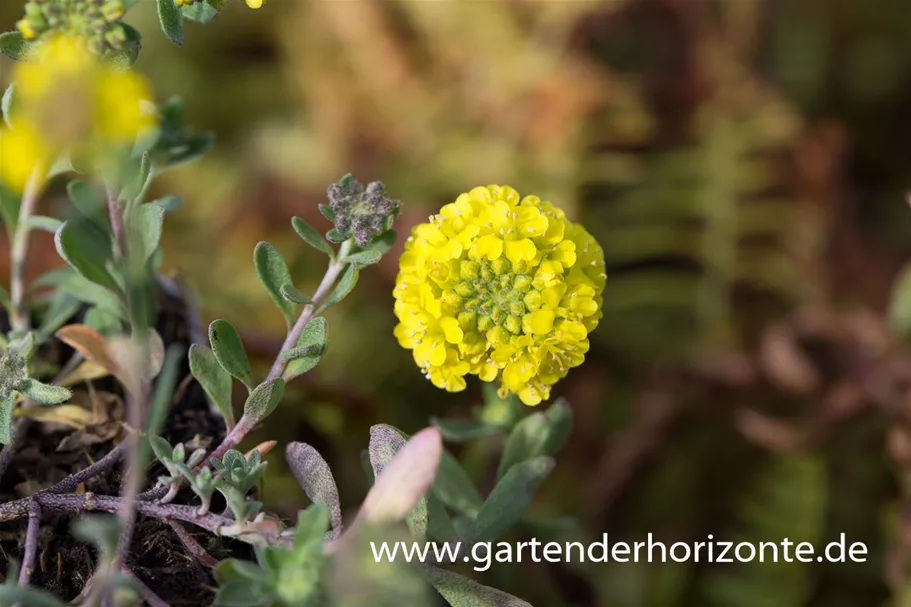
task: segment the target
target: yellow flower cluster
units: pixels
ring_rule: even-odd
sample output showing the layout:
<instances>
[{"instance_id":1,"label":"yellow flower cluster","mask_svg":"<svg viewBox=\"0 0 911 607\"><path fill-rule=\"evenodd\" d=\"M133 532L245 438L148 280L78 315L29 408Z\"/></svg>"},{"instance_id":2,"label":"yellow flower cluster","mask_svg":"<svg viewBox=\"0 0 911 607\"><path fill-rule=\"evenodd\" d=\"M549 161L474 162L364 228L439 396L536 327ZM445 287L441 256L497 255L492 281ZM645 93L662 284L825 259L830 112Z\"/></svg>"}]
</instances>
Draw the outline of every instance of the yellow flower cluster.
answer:
<instances>
[{"instance_id":1,"label":"yellow flower cluster","mask_svg":"<svg viewBox=\"0 0 911 607\"><path fill-rule=\"evenodd\" d=\"M436 386L453 392L465 389L465 375L476 374L484 381L502 381L501 394L516 393L526 405L535 405L549 398L551 387L571 369L581 364L589 347L588 335L602 318L603 292L606 280L603 249L583 227L568 220L563 211L536 196L521 197L512 187L495 185L471 189L426 222L415 227L406 242L394 291L397 324L395 334L402 347L412 350L416 363Z\"/></svg>"},{"instance_id":2,"label":"yellow flower cluster","mask_svg":"<svg viewBox=\"0 0 911 607\"><path fill-rule=\"evenodd\" d=\"M83 39L71 37L58 36L42 42L35 59L19 63L14 74L15 90L14 103L9 128L0 129L0 180L15 191L21 191L32 175L42 176L59 154L67 152L95 159L132 144L137 137L155 127L155 114L142 106L152 99L151 89L142 77L131 71L118 69L105 63L88 49Z\"/></svg>"}]
</instances>

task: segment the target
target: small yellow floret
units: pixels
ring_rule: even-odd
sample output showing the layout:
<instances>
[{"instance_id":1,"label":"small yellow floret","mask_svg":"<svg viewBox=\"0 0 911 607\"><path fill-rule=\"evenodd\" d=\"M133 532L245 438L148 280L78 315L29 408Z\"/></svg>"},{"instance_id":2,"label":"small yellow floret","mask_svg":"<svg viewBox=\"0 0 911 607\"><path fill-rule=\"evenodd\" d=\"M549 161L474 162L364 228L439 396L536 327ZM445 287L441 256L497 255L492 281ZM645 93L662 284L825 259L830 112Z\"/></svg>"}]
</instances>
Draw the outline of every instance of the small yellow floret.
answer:
<instances>
[{"instance_id":1,"label":"small yellow floret","mask_svg":"<svg viewBox=\"0 0 911 607\"><path fill-rule=\"evenodd\" d=\"M246 3L250 9L258 9L262 7L264 2L264 0L246 0Z\"/></svg>"},{"instance_id":2,"label":"small yellow floret","mask_svg":"<svg viewBox=\"0 0 911 607\"><path fill-rule=\"evenodd\" d=\"M602 315L602 295L606 280L603 250L585 228L568 220L561 210L535 196L522 197L511 187L494 185L472 189L441 209L429 222L416 226L406 242L395 289L395 313L400 321L394 332L402 347L412 350L416 363L436 386L454 392L466 388L465 375L476 374L484 381L502 381L501 394L516 393L526 405L535 405L549 398L552 386L583 361L589 346L588 335L597 325Z\"/></svg>"}]
</instances>

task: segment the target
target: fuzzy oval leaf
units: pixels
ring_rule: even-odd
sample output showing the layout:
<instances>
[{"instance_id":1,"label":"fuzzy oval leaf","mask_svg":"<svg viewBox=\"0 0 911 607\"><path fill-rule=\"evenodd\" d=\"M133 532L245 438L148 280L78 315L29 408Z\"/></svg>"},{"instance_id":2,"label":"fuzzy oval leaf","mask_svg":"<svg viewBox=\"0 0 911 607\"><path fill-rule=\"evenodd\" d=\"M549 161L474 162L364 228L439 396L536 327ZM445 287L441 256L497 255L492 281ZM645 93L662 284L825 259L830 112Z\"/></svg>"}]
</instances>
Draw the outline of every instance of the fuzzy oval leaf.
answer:
<instances>
[{"instance_id":1,"label":"fuzzy oval leaf","mask_svg":"<svg viewBox=\"0 0 911 607\"><path fill-rule=\"evenodd\" d=\"M292 218L292 226L299 236L309 245L325 253L330 257L334 257L335 251L320 233L307 222L303 219L296 216Z\"/></svg>"},{"instance_id":2,"label":"fuzzy oval leaf","mask_svg":"<svg viewBox=\"0 0 911 607\"><path fill-rule=\"evenodd\" d=\"M175 44L179 46L183 45L183 15L179 7L176 5L175 0L158 0L158 14L160 23L163 31L168 38Z\"/></svg>"},{"instance_id":3,"label":"fuzzy oval leaf","mask_svg":"<svg viewBox=\"0 0 911 607\"><path fill-rule=\"evenodd\" d=\"M312 299L302 293L290 283L285 283L280 288L280 295L287 301L295 304L308 305L313 303Z\"/></svg>"},{"instance_id":4,"label":"fuzzy oval leaf","mask_svg":"<svg viewBox=\"0 0 911 607\"><path fill-rule=\"evenodd\" d=\"M22 33L17 31L13 31L0 34L0 52L12 59L17 60L22 60L26 59L38 48L38 43L26 40Z\"/></svg>"},{"instance_id":5,"label":"fuzzy oval leaf","mask_svg":"<svg viewBox=\"0 0 911 607\"><path fill-rule=\"evenodd\" d=\"M304 329L298 341L297 348L305 348L309 346L319 346L319 348L311 353L290 360L283 374L283 378L288 381L313 369L319 362L327 349L328 337L328 323L324 317L317 317L310 320Z\"/></svg>"},{"instance_id":6,"label":"fuzzy oval leaf","mask_svg":"<svg viewBox=\"0 0 911 607\"><path fill-rule=\"evenodd\" d=\"M292 279L286 262L283 256L271 243L261 242L256 247L254 253L254 264L260 281L284 316L289 326L294 323L296 317L295 305L282 296L281 289L283 285L292 283Z\"/></svg>"},{"instance_id":7,"label":"fuzzy oval leaf","mask_svg":"<svg viewBox=\"0 0 911 607\"><path fill-rule=\"evenodd\" d=\"M322 305L322 310L341 301L352 292L357 283L359 275L359 270L356 264L351 264L346 267L341 276L335 288Z\"/></svg>"},{"instance_id":8,"label":"fuzzy oval leaf","mask_svg":"<svg viewBox=\"0 0 911 607\"><path fill-rule=\"evenodd\" d=\"M194 343L189 349L189 365L192 374L203 388L206 393L216 406L224 419L229 429L234 427L235 422L232 404L232 377L219 363L212 349Z\"/></svg>"},{"instance_id":9,"label":"fuzzy oval leaf","mask_svg":"<svg viewBox=\"0 0 911 607\"><path fill-rule=\"evenodd\" d=\"M238 333L234 326L228 320L219 319L212 322L209 327L209 337L211 346L216 359L225 371L242 382L251 390L254 384L251 366Z\"/></svg>"},{"instance_id":10,"label":"fuzzy oval leaf","mask_svg":"<svg viewBox=\"0 0 911 607\"><path fill-rule=\"evenodd\" d=\"M35 403L45 405L52 405L62 403L71 397L71 391L67 388L43 383L31 378L26 378L17 385L17 390Z\"/></svg>"},{"instance_id":11,"label":"fuzzy oval leaf","mask_svg":"<svg viewBox=\"0 0 911 607\"><path fill-rule=\"evenodd\" d=\"M346 257L345 261L352 264L356 264L360 266L365 266L377 263L382 258L382 253L377 250L371 249L366 249L366 250L355 253Z\"/></svg>"},{"instance_id":12,"label":"fuzzy oval leaf","mask_svg":"<svg viewBox=\"0 0 911 607\"><path fill-rule=\"evenodd\" d=\"M438 429L431 427L420 431L404 444L386 464L376 478L376 482L366 497L357 519L370 523L388 523L402 520L412 512L425 495L432 485L438 469L443 450L442 437ZM385 437L389 437L388 427L380 426ZM371 443L375 433L372 427L371 432Z\"/></svg>"},{"instance_id":13,"label":"fuzzy oval leaf","mask_svg":"<svg viewBox=\"0 0 911 607\"><path fill-rule=\"evenodd\" d=\"M516 597L496 589L482 585L462 575L436 567L428 565L422 568L425 576L428 581L452 607L532 607L531 604Z\"/></svg>"},{"instance_id":14,"label":"fuzzy oval leaf","mask_svg":"<svg viewBox=\"0 0 911 607\"><path fill-rule=\"evenodd\" d=\"M313 503L325 505L328 510L334 539L341 534L343 527L341 509L337 486L329 465L317 450L311 446L301 442L291 442L286 449L286 460L293 474L307 496Z\"/></svg>"},{"instance_id":15,"label":"fuzzy oval leaf","mask_svg":"<svg viewBox=\"0 0 911 607\"><path fill-rule=\"evenodd\" d=\"M469 538L471 542L492 541L521 520L529 506L538 487L553 469L555 461L549 457L540 457L513 465L506 474L498 483L482 506L469 530Z\"/></svg>"},{"instance_id":16,"label":"fuzzy oval leaf","mask_svg":"<svg viewBox=\"0 0 911 607\"><path fill-rule=\"evenodd\" d=\"M281 379L274 379L263 383L254 388L245 402L244 413L254 424L260 422L273 412L281 400L284 392L285 382Z\"/></svg>"},{"instance_id":17,"label":"fuzzy oval leaf","mask_svg":"<svg viewBox=\"0 0 911 607\"><path fill-rule=\"evenodd\" d=\"M109 235L88 219L81 218L67 221L60 227L55 236L55 243L58 254L78 272L87 279L109 290L116 292L120 289L106 267L113 261L113 252Z\"/></svg>"}]
</instances>

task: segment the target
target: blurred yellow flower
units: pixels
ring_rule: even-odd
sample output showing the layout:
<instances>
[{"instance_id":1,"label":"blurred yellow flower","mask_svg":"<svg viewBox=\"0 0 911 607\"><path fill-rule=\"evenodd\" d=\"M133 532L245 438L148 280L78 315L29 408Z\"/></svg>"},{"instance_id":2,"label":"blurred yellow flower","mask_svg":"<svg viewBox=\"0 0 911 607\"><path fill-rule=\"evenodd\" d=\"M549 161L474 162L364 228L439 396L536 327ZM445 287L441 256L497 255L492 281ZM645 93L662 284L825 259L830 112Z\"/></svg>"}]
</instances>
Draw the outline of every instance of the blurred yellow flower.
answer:
<instances>
[{"instance_id":1,"label":"blurred yellow flower","mask_svg":"<svg viewBox=\"0 0 911 607\"><path fill-rule=\"evenodd\" d=\"M583 361L589 346L588 335L602 318L603 291L606 283L603 249L583 227L568 220L562 210L536 196L521 196L510 186L476 187L445 206L428 222L415 227L406 242L394 291L397 326L394 332L401 346L412 350L416 363L436 386L453 392L465 389L465 375L475 374L485 381L501 381L500 395L516 393L526 405L535 405L549 398L552 386Z\"/></svg>"},{"instance_id":2,"label":"blurred yellow flower","mask_svg":"<svg viewBox=\"0 0 911 607\"><path fill-rule=\"evenodd\" d=\"M82 39L59 36L43 41L35 59L18 64L14 75L15 99L9 126L0 130L0 180L16 191L22 190L31 174L44 172L58 155L67 152L81 155L100 162L107 156L121 152L141 135L155 127L155 114L142 106L153 98L146 80L134 72L118 69L105 63L90 51Z\"/></svg>"},{"instance_id":3,"label":"blurred yellow flower","mask_svg":"<svg viewBox=\"0 0 911 607\"><path fill-rule=\"evenodd\" d=\"M258 9L262 7L264 2L264 0L246 0L246 4L251 8L254 9Z\"/></svg>"}]
</instances>

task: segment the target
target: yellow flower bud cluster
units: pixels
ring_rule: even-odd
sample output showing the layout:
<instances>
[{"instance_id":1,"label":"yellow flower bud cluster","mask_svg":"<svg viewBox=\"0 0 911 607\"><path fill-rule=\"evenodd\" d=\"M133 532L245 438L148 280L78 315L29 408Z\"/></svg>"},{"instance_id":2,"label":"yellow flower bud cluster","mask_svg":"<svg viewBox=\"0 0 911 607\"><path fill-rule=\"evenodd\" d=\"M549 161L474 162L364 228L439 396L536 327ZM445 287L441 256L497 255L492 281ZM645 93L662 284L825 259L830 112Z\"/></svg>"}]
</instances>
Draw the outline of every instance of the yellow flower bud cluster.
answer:
<instances>
[{"instance_id":1,"label":"yellow flower bud cluster","mask_svg":"<svg viewBox=\"0 0 911 607\"><path fill-rule=\"evenodd\" d=\"M86 40L77 37L56 36L43 40L35 58L18 64L14 76L14 106L9 117L10 128L0 129L0 180L14 190L21 191L32 174L43 174L59 154L70 153L100 161L100 156L122 146L131 146L137 137L155 128L156 120L153 106L143 107L153 99L151 89L144 78L132 71L118 69L104 62L88 48Z\"/></svg>"},{"instance_id":2,"label":"yellow flower bud cluster","mask_svg":"<svg viewBox=\"0 0 911 607\"><path fill-rule=\"evenodd\" d=\"M521 197L513 187L493 185L465 192L425 223L416 226L406 242L394 291L397 325L394 333L402 347L412 350L416 363L436 386L454 392L466 388L465 375L475 374L485 381L501 381L500 395L516 393L526 405L535 405L549 398L552 385L581 363L589 348L588 336L602 317L603 292L606 280L603 249L581 225L569 221L563 211L536 196Z\"/></svg>"}]
</instances>

